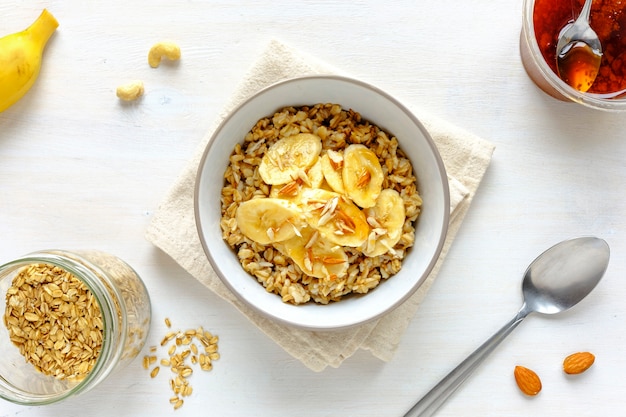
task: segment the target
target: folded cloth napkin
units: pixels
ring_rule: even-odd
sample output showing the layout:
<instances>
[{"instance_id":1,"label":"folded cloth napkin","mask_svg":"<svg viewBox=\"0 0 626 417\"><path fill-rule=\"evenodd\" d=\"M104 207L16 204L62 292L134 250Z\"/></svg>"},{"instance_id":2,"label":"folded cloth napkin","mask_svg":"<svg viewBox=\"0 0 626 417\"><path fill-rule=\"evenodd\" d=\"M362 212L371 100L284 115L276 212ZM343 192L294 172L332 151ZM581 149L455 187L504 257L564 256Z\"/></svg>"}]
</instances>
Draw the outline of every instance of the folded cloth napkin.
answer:
<instances>
[{"instance_id":1,"label":"folded cloth napkin","mask_svg":"<svg viewBox=\"0 0 626 417\"><path fill-rule=\"evenodd\" d=\"M375 356L386 362L391 359L412 317L431 286L457 232L491 159L494 148L492 144L445 122L413 109L435 141L447 170L451 193L451 216L448 234L439 259L430 275L414 295L391 313L377 320L349 329L324 332L316 332L299 329L269 320L247 307L227 289L212 269L203 251L195 226L193 200L195 177L201 155L216 127L226 114L244 100L259 90L280 80L311 74L336 74L341 72L310 57L304 55L277 41L271 41L247 75L229 103L202 140L193 158L181 174L155 213L146 231L147 239L168 254L193 276L221 297L231 303L266 334L286 351L313 371L320 371L328 366L337 367L359 349L369 350Z\"/></svg>"}]
</instances>

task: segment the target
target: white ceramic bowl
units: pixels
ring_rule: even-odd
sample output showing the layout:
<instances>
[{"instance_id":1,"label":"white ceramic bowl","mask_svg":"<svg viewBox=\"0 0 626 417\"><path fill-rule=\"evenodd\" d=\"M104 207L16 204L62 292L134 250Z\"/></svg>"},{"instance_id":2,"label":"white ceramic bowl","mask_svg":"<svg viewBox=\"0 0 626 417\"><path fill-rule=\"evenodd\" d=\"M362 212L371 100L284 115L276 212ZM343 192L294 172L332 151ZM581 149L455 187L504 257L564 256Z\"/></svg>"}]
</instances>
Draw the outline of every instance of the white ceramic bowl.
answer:
<instances>
[{"instance_id":1,"label":"white ceramic bowl","mask_svg":"<svg viewBox=\"0 0 626 417\"><path fill-rule=\"evenodd\" d=\"M445 239L449 218L449 194L447 177L443 163L432 139L417 118L399 102L381 90L360 81L338 76L313 76L287 80L265 88L247 100L226 117L211 138L199 164L195 190L195 213L198 232L204 250L214 270L228 288L247 305L271 319L310 330L326 330L350 327L378 318L396 308L417 290L431 271L439 255ZM280 296L267 292L253 277L243 270L235 253L223 240L220 227L221 209L220 199L224 173L235 144L242 143L245 135L259 119L269 116L280 109L289 106L313 105L318 103L335 103L358 112L366 119L398 138L400 146L411 160L418 182L418 190L424 201L421 213L417 221L414 245L405 257L401 271L365 295L351 296L327 305L319 305L312 302L299 306L283 303Z\"/></svg>"}]
</instances>

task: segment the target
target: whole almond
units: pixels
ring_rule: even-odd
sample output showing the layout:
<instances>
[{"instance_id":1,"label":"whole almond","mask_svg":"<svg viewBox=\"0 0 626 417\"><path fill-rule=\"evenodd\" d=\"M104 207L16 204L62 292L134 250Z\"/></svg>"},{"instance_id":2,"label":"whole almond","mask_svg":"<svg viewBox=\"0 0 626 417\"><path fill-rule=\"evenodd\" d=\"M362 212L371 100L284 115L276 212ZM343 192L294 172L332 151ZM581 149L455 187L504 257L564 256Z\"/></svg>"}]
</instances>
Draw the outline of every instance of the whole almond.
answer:
<instances>
[{"instance_id":1,"label":"whole almond","mask_svg":"<svg viewBox=\"0 0 626 417\"><path fill-rule=\"evenodd\" d=\"M533 396L538 394L541 391L542 387L541 381L538 375L533 371L525 367L517 365L514 370L514 374L516 382L520 390L525 394L529 396Z\"/></svg>"},{"instance_id":2,"label":"whole almond","mask_svg":"<svg viewBox=\"0 0 626 417\"><path fill-rule=\"evenodd\" d=\"M589 352L577 352L566 357L563 362L563 369L565 373L570 374L579 374L585 371L590 367L591 367L595 360L595 356Z\"/></svg>"}]
</instances>

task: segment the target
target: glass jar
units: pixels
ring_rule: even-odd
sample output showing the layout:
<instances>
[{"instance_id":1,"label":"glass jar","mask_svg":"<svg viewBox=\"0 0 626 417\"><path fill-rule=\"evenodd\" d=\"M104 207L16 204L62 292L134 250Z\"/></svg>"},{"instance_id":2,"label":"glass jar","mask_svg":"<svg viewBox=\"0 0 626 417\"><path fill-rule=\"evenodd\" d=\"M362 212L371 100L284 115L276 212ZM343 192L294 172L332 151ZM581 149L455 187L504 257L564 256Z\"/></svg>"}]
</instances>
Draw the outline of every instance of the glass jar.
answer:
<instances>
[{"instance_id":1,"label":"glass jar","mask_svg":"<svg viewBox=\"0 0 626 417\"><path fill-rule=\"evenodd\" d=\"M0 266L0 298L5 301L0 329L0 397L18 404L29 405L40 405L52 403L89 390L94 387L114 371L122 368L138 355L146 341L149 332L151 316L151 307L148 293L144 284L136 272L127 264L115 256L97 251L80 251L46 250L24 256ZM28 266L42 265L46 268L57 268L76 277L92 295L89 299L96 301L101 315L97 334L100 339L99 352L91 364L90 369L78 378L67 378L62 375L52 375L37 368L33 363L32 354L28 354L29 358L18 347L20 343L20 330L9 329L19 318L8 314L9 298L16 294L19 283L14 286L13 282ZM61 288L63 295L54 287L45 289L51 295L44 298L51 300L52 295L66 300L76 299L76 293L63 284ZM88 321L71 315L81 315L80 309L65 308L77 329L89 333ZM37 307L34 315L40 314L44 316L52 309L47 302L45 307ZM91 350L70 339L66 344L68 350L75 344L79 344L76 355L80 355L80 349ZM30 331L35 331L39 328L48 335L50 326L33 324ZM24 299L24 292L20 291L18 295ZM31 347L41 342L29 342ZM36 349L29 347L28 353ZM39 349L36 355L43 355Z\"/></svg>"},{"instance_id":2,"label":"glass jar","mask_svg":"<svg viewBox=\"0 0 626 417\"><path fill-rule=\"evenodd\" d=\"M587 92L578 91L562 80L555 71L556 61L556 45L558 35L563 26L577 17L582 9L583 0L572 1L568 0L523 0L523 16L520 43L521 61L530 79L543 91L553 97L563 101L579 103L590 108L613 111L626 111L626 89L618 89L601 93L595 92L593 87ZM621 77L622 84L626 83L622 75L624 71L619 59L612 60L625 52L622 40L626 31L626 25L622 24L621 16L626 12L626 5L617 0L604 0L594 2L591 11L590 24L600 37L604 52L599 74L607 73L609 68L613 68L612 62L619 71L611 77ZM554 49L554 58L550 59L551 63L546 62L538 41L535 24L537 15L544 21L549 18L557 25L552 31L551 37L542 36L542 44ZM604 85L598 83L599 75L594 85ZM546 5L551 8L546 10Z\"/></svg>"}]
</instances>

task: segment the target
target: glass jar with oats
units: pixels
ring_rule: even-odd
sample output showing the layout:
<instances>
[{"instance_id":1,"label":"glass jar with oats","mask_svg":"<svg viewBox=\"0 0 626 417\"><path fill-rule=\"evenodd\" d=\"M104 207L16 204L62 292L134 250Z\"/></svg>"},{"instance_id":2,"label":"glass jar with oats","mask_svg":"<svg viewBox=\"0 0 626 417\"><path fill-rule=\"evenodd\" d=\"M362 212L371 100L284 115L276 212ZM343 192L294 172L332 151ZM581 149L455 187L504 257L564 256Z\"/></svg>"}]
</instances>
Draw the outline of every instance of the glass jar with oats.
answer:
<instances>
[{"instance_id":1,"label":"glass jar with oats","mask_svg":"<svg viewBox=\"0 0 626 417\"><path fill-rule=\"evenodd\" d=\"M0 297L4 302L2 322L0 328L0 397L22 405L41 405L56 402L91 389L116 370L122 368L138 355L146 340L150 328L151 310L149 296L144 284L136 272L127 264L115 256L100 251L80 251L46 250L24 256L0 266Z\"/></svg>"}]
</instances>

